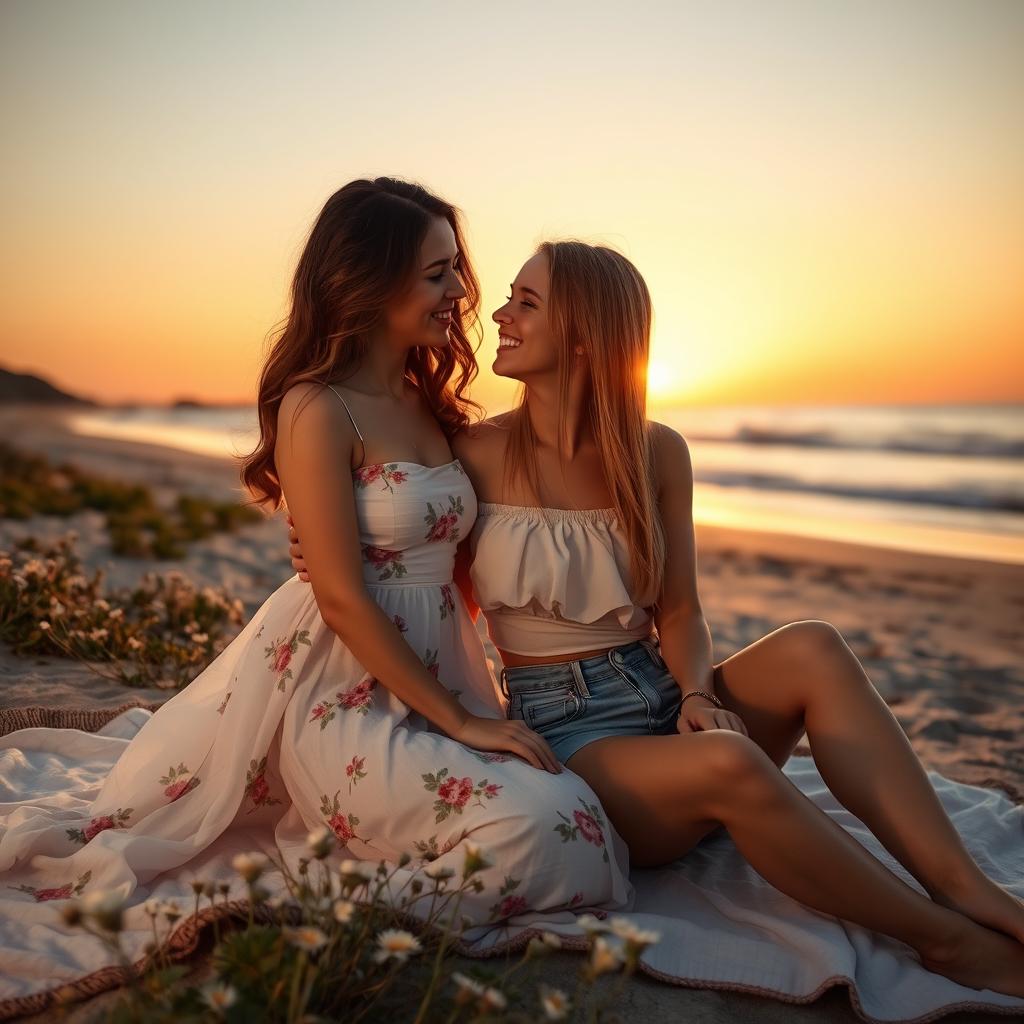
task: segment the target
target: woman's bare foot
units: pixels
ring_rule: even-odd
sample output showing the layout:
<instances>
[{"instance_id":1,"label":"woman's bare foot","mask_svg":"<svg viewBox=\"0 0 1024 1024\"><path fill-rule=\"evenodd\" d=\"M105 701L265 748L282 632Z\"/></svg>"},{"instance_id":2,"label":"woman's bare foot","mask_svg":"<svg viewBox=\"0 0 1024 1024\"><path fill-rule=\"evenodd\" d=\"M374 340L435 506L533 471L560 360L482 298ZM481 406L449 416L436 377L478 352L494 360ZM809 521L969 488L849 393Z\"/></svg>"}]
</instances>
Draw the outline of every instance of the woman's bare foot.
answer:
<instances>
[{"instance_id":1,"label":"woman's bare foot","mask_svg":"<svg viewBox=\"0 0 1024 1024\"><path fill-rule=\"evenodd\" d=\"M971 988L981 989L1024 998L1024 945L1001 932L992 930L965 917L962 926L955 928L950 937L918 951L922 963L927 969Z\"/></svg>"},{"instance_id":2,"label":"woman's bare foot","mask_svg":"<svg viewBox=\"0 0 1024 1024\"><path fill-rule=\"evenodd\" d=\"M976 878L929 894L934 902L959 912L981 925L1005 933L1024 945L1024 901L1010 893L979 871Z\"/></svg>"}]
</instances>

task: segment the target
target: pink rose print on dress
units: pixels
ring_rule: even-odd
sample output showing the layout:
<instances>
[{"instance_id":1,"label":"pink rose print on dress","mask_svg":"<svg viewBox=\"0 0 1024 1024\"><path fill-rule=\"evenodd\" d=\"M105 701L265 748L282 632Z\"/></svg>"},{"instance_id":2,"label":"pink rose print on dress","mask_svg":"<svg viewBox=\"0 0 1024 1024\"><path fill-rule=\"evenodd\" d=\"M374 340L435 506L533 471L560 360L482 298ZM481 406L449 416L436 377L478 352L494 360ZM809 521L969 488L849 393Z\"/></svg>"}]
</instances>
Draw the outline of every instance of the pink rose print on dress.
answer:
<instances>
[{"instance_id":1,"label":"pink rose print on dress","mask_svg":"<svg viewBox=\"0 0 1024 1024\"><path fill-rule=\"evenodd\" d=\"M439 672L438 655L439 651L433 651L428 648L423 657L423 662L426 669L437 679Z\"/></svg>"},{"instance_id":2,"label":"pink rose print on dress","mask_svg":"<svg viewBox=\"0 0 1024 1024\"><path fill-rule=\"evenodd\" d=\"M223 715L224 712L231 697L233 691L229 691L224 698L222 702L217 709L217 713Z\"/></svg>"},{"instance_id":3,"label":"pink rose print on dress","mask_svg":"<svg viewBox=\"0 0 1024 1024\"><path fill-rule=\"evenodd\" d=\"M484 806L483 799L491 800L498 796L502 786L497 784L489 784L486 778L474 784L470 777L459 778L454 776L447 778L449 768L442 768L435 774L426 772L421 776L424 782L424 788L431 792L436 792L438 797L434 804L436 815L435 824L445 820L453 813L461 814L463 809L471 798L475 796L477 805Z\"/></svg>"},{"instance_id":4,"label":"pink rose print on dress","mask_svg":"<svg viewBox=\"0 0 1024 1024\"><path fill-rule=\"evenodd\" d=\"M272 673L278 676L277 689L283 692L285 688L285 681L293 679L293 673L289 667L300 643L311 647L311 643L308 638L309 630L300 631L296 629L290 639L280 638L265 648L265 657L269 662L269 666Z\"/></svg>"},{"instance_id":5,"label":"pink rose print on dress","mask_svg":"<svg viewBox=\"0 0 1024 1024\"><path fill-rule=\"evenodd\" d=\"M307 724L319 721L321 732L335 717L336 709L340 707L345 710L353 709L362 714L367 715L373 699L373 691L377 684L377 679L367 676L348 691L337 692L335 700L323 700L317 703L311 710L311 716Z\"/></svg>"},{"instance_id":6,"label":"pink rose print on dress","mask_svg":"<svg viewBox=\"0 0 1024 1024\"><path fill-rule=\"evenodd\" d=\"M408 472L398 470L396 462L387 464L376 464L364 467L354 472L356 487L360 489L364 489L379 480L383 482L385 488L394 494L394 485L399 485L407 481Z\"/></svg>"},{"instance_id":7,"label":"pink rose print on dress","mask_svg":"<svg viewBox=\"0 0 1024 1024\"><path fill-rule=\"evenodd\" d=\"M443 621L449 614L453 614L455 610L455 602L451 584L443 584L440 589L441 595L440 612L440 616Z\"/></svg>"},{"instance_id":8,"label":"pink rose print on dress","mask_svg":"<svg viewBox=\"0 0 1024 1024\"><path fill-rule=\"evenodd\" d=\"M346 775L349 780L349 793L351 794L353 785L357 784L360 780L366 777L367 773L364 769L365 761L365 757L354 756L346 767Z\"/></svg>"},{"instance_id":9,"label":"pink rose print on dress","mask_svg":"<svg viewBox=\"0 0 1024 1024\"><path fill-rule=\"evenodd\" d=\"M504 882L499 891L499 896L504 897L490 908L490 919L501 919L523 913L529 908L524 897L510 894L520 885L521 880L506 876Z\"/></svg>"},{"instance_id":10,"label":"pink rose print on dress","mask_svg":"<svg viewBox=\"0 0 1024 1024\"><path fill-rule=\"evenodd\" d=\"M367 676L348 691L338 692L337 697L338 705L345 709L353 709L362 714L366 714L372 702L373 692L377 685L377 679Z\"/></svg>"},{"instance_id":11,"label":"pink rose print on dress","mask_svg":"<svg viewBox=\"0 0 1024 1024\"><path fill-rule=\"evenodd\" d=\"M428 512L424 519L429 528L425 536L426 541L437 542L457 542L459 538L458 519L465 512L461 496L448 495L449 508L445 511L441 505L441 511L435 511L432 503L428 503Z\"/></svg>"},{"instance_id":12,"label":"pink rose print on dress","mask_svg":"<svg viewBox=\"0 0 1024 1024\"><path fill-rule=\"evenodd\" d=\"M409 629L405 619L400 614L395 614L392 619L394 624L400 633L405 633Z\"/></svg>"},{"instance_id":13,"label":"pink rose print on dress","mask_svg":"<svg viewBox=\"0 0 1024 1024\"><path fill-rule=\"evenodd\" d=\"M66 829L68 838L84 845L102 831L110 829L117 829L124 828L134 808L119 808L112 814L92 818L88 825L85 829Z\"/></svg>"},{"instance_id":14,"label":"pink rose print on dress","mask_svg":"<svg viewBox=\"0 0 1024 1024\"><path fill-rule=\"evenodd\" d=\"M83 875L79 876L75 883L69 883L57 888L37 888L29 885L7 886L8 888L30 894L36 902L65 899L80 895L91 878L91 871L86 871Z\"/></svg>"},{"instance_id":15,"label":"pink rose print on dress","mask_svg":"<svg viewBox=\"0 0 1024 1024\"><path fill-rule=\"evenodd\" d=\"M166 787L164 791L170 802L174 802L193 790L200 784L201 780L196 776L186 779L191 773L184 763L180 763L176 770L172 765L165 776L160 778L159 782Z\"/></svg>"},{"instance_id":16,"label":"pink rose print on dress","mask_svg":"<svg viewBox=\"0 0 1024 1024\"><path fill-rule=\"evenodd\" d=\"M267 755L257 762L255 759L251 760L246 779L245 795L252 801L253 805L246 813L251 813L260 807L281 804L280 800L269 796L269 786L266 780L265 775L267 768Z\"/></svg>"},{"instance_id":17,"label":"pink rose print on dress","mask_svg":"<svg viewBox=\"0 0 1024 1024\"><path fill-rule=\"evenodd\" d=\"M406 575L408 571L402 560L402 552L369 545L362 545L362 551L365 559L376 569L378 581L384 581L393 577L397 578Z\"/></svg>"},{"instance_id":18,"label":"pink rose print on dress","mask_svg":"<svg viewBox=\"0 0 1024 1024\"><path fill-rule=\"evenodd\" d=\"M604 824L600 808L596 805L589 805L579 796L578 801L583 805L584 811L574 810L572 820L559 810L558 815L564 822L556 825L553 829L561 834L563 842L575 841L581 837L586 841L602 849L603 861L608 862L609 858L602 829Z\"/></svg>"},{"instance_id":19,"label":"pink rose print on dress","mask_svg":"<svg viewBox=\"0 0 1024 1024\"><path fill-rule=\"evenodd\" d=\"M320 810L325 819L327 825L335 835L340 846L345 846L352 838L360 838L354 830L359 823L359 818L351 814L345 815L341 809L339 799L340 790L335 793L333 801L326 795L322 793Z\"/></svg>"}]
</instances>

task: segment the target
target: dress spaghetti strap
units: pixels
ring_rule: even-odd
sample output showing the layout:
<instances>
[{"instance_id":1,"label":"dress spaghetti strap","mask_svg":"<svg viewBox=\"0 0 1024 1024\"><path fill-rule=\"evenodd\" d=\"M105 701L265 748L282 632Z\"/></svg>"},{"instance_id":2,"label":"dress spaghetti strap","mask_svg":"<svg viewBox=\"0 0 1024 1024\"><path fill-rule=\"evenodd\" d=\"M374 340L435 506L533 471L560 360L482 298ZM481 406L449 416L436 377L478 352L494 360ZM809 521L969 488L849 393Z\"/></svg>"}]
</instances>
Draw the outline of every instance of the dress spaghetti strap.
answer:
<instances>
[{"instance_id":1,"label":"dress spaghetti strap","mask_svg":"<svg viewBox=\"0 0 1024 1024\"><path fill-rule=\"evenodd\" d=\"M365 449L364 439L361 433L354 417L346 401L334 387L334 386L328 383L327 385L337 396L341 401L346 410L358 437L361 443L363 443Z\"/></svg>"},{"instance_id":2,"label":"dress spaghetti strap","mask_svg":"<svg viewBox=\"0 0 1024 1024\"><path fill-rule=\"evenodd\" d=\"M362 453L358 464L361 466L366 457L365 441L356 421L346 401L333 385L327 382L322 382L333 391L342 403L354 428L361 445Z\"/></svg>"}]
</instances>

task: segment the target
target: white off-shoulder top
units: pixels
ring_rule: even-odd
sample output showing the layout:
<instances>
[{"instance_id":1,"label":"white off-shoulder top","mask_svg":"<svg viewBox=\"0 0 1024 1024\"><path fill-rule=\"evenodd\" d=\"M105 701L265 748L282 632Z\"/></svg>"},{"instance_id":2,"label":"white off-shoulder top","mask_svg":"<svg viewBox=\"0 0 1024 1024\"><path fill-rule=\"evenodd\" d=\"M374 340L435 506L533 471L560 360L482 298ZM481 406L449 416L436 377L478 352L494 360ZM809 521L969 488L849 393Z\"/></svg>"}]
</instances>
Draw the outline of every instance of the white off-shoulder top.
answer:
<instances>
[{"instance_id":1,"label":"white off-shoulder top","mask_svg":"<svg viewBox=\"0 0 1024 1024\"><path fill-rule=\"evenodd\" d=\"M613 509L570 510L480 502L470 541L473 558L470 573L476 599L486 618L489 635L498 649L528 656L540 657L617 646L649 636L652 626L651 609L635 606L630 595L630 568L626 541Z\"/></svg>"}]
</instances>

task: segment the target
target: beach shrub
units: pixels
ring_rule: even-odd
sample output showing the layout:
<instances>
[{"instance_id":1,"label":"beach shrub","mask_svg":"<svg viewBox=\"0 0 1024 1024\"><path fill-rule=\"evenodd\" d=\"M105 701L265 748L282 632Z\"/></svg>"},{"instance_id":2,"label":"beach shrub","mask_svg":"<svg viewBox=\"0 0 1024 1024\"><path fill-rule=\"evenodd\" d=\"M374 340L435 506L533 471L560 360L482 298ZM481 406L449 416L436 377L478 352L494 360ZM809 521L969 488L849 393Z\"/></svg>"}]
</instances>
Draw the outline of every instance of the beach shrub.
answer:
<instances>
[{"instance_id":1,"label":"beach shrub","mask_svg":"<svg viewBox=\"0 0 1024 1024\"><path fill-rule=\"evenodd\" d=\"M472 922L458 912L465 893L484 889L476 875L490 865L482 849L468 841L460 879L452 868L424 867L398 889L396 906L384 900L398 869L412 862L407 853L391 868L381 859L375 871L364 861L345 860L332 869L325 861L336 840L323 828L307 837L310 856L300 860L297 875L284 863L258 852L237 855L232 864L248 887L248 902L228 904L229 886L195 880L193 914L213 918L215 944L205 984L188 984L185 967L172 965L166 954L167 939L184 912L175 904L151 900L144 906L152 924L153 940L141 965L130 964L120 944L123 914L118 896L99 891L69 901L61 911L66 923L82 928L110 946L121 964L126 986L115 1009L105 1011L104 1020L121 1024L132 1022L226 1021L309 1022L462 1022L611 1021L608 1010L636 969L642 951L660 938L618 917L605 922L590 914L577 918L588 936L573 995L536 981L536 962L562 946L557 934L544 931L530 938L520 958L502 971L482 963L462 972L451 968L452 946ZM263 883L270 872L281 874L288 897L269 898ZM604 975L618 975L612 986L599 981ZM427 907L426 916L412 914L416 907Z\"/></svg>"},{"instance_id":2,"label":"beach shrub","mask_svg":"<svg viewBox=\"0 0 1024 1024\"><path fill-rule=\"evenodd\" d=\"M86 577L73 547L74 533L45 547L31 537L21 541L11 551L0 551L0 637L18 654L55 654L78 660L100 675L134 686L157 686L171 690L188 684L226 647L244 622L245 605L222 589L195 586L184 574L173 569L165 574L146 573L138 587L103 594L103 570Z\"/></svg>"},{"instance_id":3,"label":"beach shrub","mask_svg":"<svg viewBox=\"0 0 1024 1024\"><path fill-rule=\"evenodd\" d=\"M186 543L220 532L228 532L264 517L257 509L234 502L222 502L192 495L179 495L169 510L160 508L150 487L114 480L84 471L69 463L53 466L45 456L21 452L6 442L0 441L0 517L23 520L37 514L68 516L84 509L104 512L113 552L127 557L169 559L184 557Z\"/></svg>"}]
</instances>

